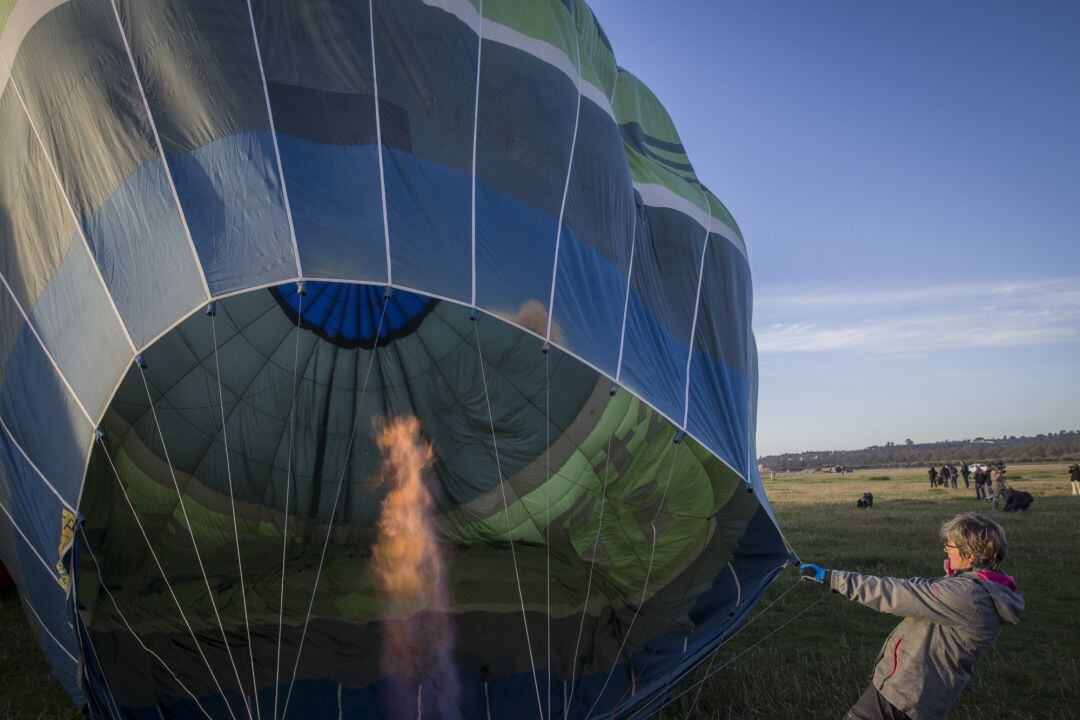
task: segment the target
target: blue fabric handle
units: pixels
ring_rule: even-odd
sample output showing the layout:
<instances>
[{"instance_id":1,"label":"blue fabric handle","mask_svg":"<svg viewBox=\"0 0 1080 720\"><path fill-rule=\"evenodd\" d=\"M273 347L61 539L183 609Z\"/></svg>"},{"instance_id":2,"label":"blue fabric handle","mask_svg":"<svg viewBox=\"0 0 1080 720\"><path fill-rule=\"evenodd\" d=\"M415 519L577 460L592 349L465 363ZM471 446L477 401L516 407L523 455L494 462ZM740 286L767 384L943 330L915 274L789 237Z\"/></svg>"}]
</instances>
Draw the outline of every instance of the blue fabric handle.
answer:
<instances>
[{"instance_id":1,"label":"blue fabric handle","mask_svg":"<svg viewBox=\"0 0 1080 720\"><path fill-rule=\"evenodd\" d=\"M829 573L829 569L813 564L802 564L800 567L800 575L805 579L813 581L821 584L825 584Z\"/></svg>"}]
</instances>

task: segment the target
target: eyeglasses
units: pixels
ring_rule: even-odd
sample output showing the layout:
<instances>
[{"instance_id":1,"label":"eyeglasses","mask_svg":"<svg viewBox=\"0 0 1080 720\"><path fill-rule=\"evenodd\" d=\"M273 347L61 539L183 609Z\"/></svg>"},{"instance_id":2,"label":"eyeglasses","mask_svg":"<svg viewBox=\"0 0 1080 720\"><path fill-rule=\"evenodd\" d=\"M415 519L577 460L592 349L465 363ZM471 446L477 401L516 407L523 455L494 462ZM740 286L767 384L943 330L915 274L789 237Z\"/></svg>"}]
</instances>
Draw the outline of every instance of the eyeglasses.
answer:
<instances>
[{"instance_id":1,"label":"eyeglasses","mask_svg":"<svg viewBox=\"0 0 1080 720\"><path fill-rule=\"evenodd\" d=\"M949 548L958 550L961 549L957 546L953 544L946 543L943 548L947 551Z\"/></svg>"}]
</instances>

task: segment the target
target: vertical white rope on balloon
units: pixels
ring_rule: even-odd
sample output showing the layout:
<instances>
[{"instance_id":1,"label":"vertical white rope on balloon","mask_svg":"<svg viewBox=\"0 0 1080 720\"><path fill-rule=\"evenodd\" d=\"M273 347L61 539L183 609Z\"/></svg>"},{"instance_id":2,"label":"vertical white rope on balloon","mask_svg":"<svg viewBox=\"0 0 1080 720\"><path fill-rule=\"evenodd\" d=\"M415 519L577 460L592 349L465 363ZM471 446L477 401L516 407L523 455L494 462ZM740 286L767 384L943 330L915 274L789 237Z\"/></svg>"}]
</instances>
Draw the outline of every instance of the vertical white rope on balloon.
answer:
<instances>
[{"instance_id":1,"label":"vertical white rope on balloon","mask_svg":"<svg viewBox=\"0 0 1080 720\"><path fill-rule=\"evenodd\" d=\"M360 412L378 352L378 342L386 312L386 308L390 301L389 296L384 295L379 320L374 337L375 341L365 374L361 392L356 404L356 409L337 490L336 490L318 566L306 614L292 674L281 716L282 720L287 717L287 712L297 674L316 595L333 527L333 523L349 463L349 459L356 434Z\"/></svg>"},{"instance_id":2,"label":"vertical white rope on balloon","mask_svg":"<svg viewBox=\"0 0 1080 720\"><path fill-rule=\"evenodd\" d=\"M171 171L166 158L155 119L151 110L148 100L122 20L115 0L110 0L111 5L135 81L137 85L150 126L165 176L168 181L171 194L177 209L184 233L193 257L205 298L209 299L211 295L202 263L194 244L187 219L181 203Z\"/></svg>"},{"instance_id":3,"label":"vertical white rope on balloon","mask_svg":"<svg viewBox=\"0 0 1080 720\"><path fill-rule=\"evenodd\" d=\"M483 385L485 402L488 414L497 473L497 478L502 498L507 525L507 536L510 546L516 585L523 620L523 624L538 707L539 717L543 720L544 716L544 706L541 698L530 634L528 627L523 591L516 556L516 551L505 486L508 481L504 476L501 468L494 422L482 352L482 348L478 329L479 319L474 316L472 319Z\"/></svg>"},{"instance_id":4,"label":"vertical white rope on balloon","mask_svg":"<svg viewBox=\"0 0 1080 720\"><path fill-rule=\"evenodd\" d=\"M621 373L624 351L629 301L631 291L636 244L637 211L636 202L631 227L631 240L630 255L627 276L627 280L622 317L618 352L614 382L619 383L621 379Z\"/></svg>"},{"instance_id":5,"label":"vertical white rope on balloon","mask_svg":"<svg viewBox=\"0 0 1080 720\"><path fill-rule=\"evenodd\" d=\"M544 487L545 507L545 570L546 612L545 616L547 648L546 658L547 672L547 716L549 720L553 717L551 710L551 682L552 678L551 657L551 534L550 490L551 478L550 456L551 452L550 421L550 352L544 353L545 363L545 479Z\"/></svg>"},{"instance_id":6,"label":"vertical white rope on balloon","mask_svg":"<svg viewBox=\"0 0 1080 720\"><path fill-rule=\"evenodd\" d=\"M630 180L631 227L630 240L630 255L628 263L626 288L624 296L624 303L620 329L618 352L614 377L613 381L617 384L620 382L625 340L625 336L629 301L634 264L638 215L638 209L632 174L628 169ZM616 68L616 74L611 94L608 99L608 103L612 108L612 118L618 127L618 121L614 117L614 101L619 86L618 77L620 69Z\"/></svg>"},{"instance_id":7,"label":"vertical white rope on balloon","mask_svg":"<svg viewBox=\"0 0 1080 720\"><path fill-rule=\"evenodd\" d=\"M281 193L288 223L292 247L294 254L297 276L302 277L303 275L293 219L281 157L272 107L269 95L268 87L251 0L247 0L247 7L254 46L260 74L265 103L270 129L278 176L281 187Z\"/></svg>"},{"instance_id":8,"label":"vertical white rope on balloon","mask_svg":"<svg viewBox=\"0 0 1080 720\"><path fill-rule=\"evenodd\" d=\"M690 377L693 359L696 329L699 313L701 296L709 238L712 223L711 204L707 193L702 190L706 200L708 212L704 242L701 254L694 309L689 339L689 350L685 372L684 399L684 415L681 429L685 431L688 423L690 383Z\"/></svg>"},{"instance_id":9,"label":"vertical white rope on balloon","mask_svg":"<svg viewBox=\"0 0 1080 720\"><path fill-rule=\"evenodd\" d=\"M471 188L471 307L475 308L477 301L477 241L476 237L477 219L477 156L479 100L483 38L483 0L479 0L479 16L477 48L477 66L474 96L474 115L472 141Z\"/></svg>"},{"instance_id":10,"label":"vertical white rope on balloon","mask_svg":"<svg viewBox=\"0 0 1080 720\"><path fill-rule=\"evenodd\" d=\"M581 73L580 38L576 28L576 20L572 19L575 25L574 32L576 56L575 66L576 74L576 86L577 98L576 103L574 125L568 163L560 206L555 243L551 282L547 312L546 328L544 338L545 346L550 343L554 310L554 305L561 240L563 230L565 210L572 173L578 135L582 94L581 86L582 80Z\"/></svg>"},{"instance_id":11,"label":"vertical white rope on balloon","mask_svg":"<svg viewBox=\"0 0 1080 720\"><path fill-rule=\"evenodd\" d=\"M216 381L221 419L226 471L235 544L244 621L252 680L252 692L257 718L261 718L261 711L258 694L258 683L256 675L244 576L240 547L235 502L235 498L228 443L227 424L225 415L216 327L216 309L210 312Z\"/></svg>"},{"instance_id":12,"label":"vertical white rope on balloon","mask_svg":"<svg viewBox=\"0 0 1080 720\"><path fill-rule=\"evenodd\" d=\"M176 606L182 621L187 629L195 645L196 650L206 666L212 681L221 696L226 709L233 720L237 719L216 674L213 669L180 603L149 538L116 468L103 438L99 436L98 440L105 454L107 460L127 505L131 511L132 515L171 598ZM99 565L99 578L101 576ZM101 586L106 587L102 581Z\"/></svg>"},{"instance_id":13,"label":"vertical white rope on balloon","mask_svg":"<svg viewBox=\"0 0 1080 720\"><path fill-rule=\"evenodd\" d=\"M213 590L210 585L203 561L183 499L183 494L180 488L168 451L161 424L154 405L148 381L142 363L138 361L134 364L139 371L143 382L152 416L155 424L162 447L164 458L169 470L170 476L177 494L178 502L192 545L197 563L208 594L208 598L223 641L227 656L237 681L237 685L250 720L253 716L247 698L243 691L243 684L240 679L239 673L221 618Z\"/></svg>"},{"instance_id":14,"label":"vertical white rope on balloon","mask_svg":"<svg viewBox=\"0 0 1080 720\"><path fill-rule=\"evenodd\" d=\"M378 154L378 162L381 204L387 272L386 285L392 285L392 263L388 219L381 125L381 116L379 100L375 37L373 0L368 1L372 68L373 90L375 113L376 137L376 147Z\"/></svg>"},{"instance_id":15,"label":"vertical white rope on balloon","mask_svg":"<svg viewBox=\"0 0 1080 720\"><path fill-rule=\"evenodd\" d=\"M288 539L288 515L291 492L291 480L295 427L295 408L298 378L298 357L304 293L297 287L298 303L297 322L295 330L293 378L288 419L289 425L289 437L287 453L287 468L282 533L281 580L279 595L279 609L275 674L273 720L277 720L277 714L279 698L280 679L281 646L283 631L283 615Z\"/></svg>"}]
</instances>

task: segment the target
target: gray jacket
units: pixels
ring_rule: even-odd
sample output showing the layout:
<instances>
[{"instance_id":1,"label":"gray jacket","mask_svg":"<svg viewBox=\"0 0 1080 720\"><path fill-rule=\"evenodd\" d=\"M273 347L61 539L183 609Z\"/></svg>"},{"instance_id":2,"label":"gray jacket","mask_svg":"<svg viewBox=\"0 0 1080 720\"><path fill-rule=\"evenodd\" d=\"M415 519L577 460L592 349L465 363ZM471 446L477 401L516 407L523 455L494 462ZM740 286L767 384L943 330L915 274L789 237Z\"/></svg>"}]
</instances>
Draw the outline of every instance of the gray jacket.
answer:
<instances>
[{"instance_id":1,"label":"gray jacket","mask_svg":"<svg viewBox=\"0 0 1080 720\"><path fill-rule=\"evenodd\" d=\"M872 684L894 706L916 720L934 720L944 717L969 682L973 665L993 647L1006 624L1016 624L1025 605L1011 576L985 570L959 572L949 577L904 580L837 571L830 572L829 587L846 597L876 610L905 618L886 639L874 671Z\"/></svg>"}]
</instances>

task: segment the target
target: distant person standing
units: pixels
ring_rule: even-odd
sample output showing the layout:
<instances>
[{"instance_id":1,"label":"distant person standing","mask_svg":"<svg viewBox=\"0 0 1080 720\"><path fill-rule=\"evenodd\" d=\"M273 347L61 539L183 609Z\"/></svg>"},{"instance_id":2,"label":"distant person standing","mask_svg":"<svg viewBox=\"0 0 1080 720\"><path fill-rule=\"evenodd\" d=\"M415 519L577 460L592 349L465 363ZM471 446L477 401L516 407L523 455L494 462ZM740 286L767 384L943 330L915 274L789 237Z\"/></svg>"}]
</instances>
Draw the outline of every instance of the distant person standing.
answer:
<instances>
[{"instance_id":1,"label":"distant person standing","mask_svg":"<svg viewBox=\"0 0 1080 720\"><path fill-rule=\"evenodd\" d=\"M1072 492L1074 496L1080 495L1080 464L1075 463L1069 466L1069 470Z\"/></svg>"},{"instance_id":2,"label":"distant person standing","mask_svg":"<svg viewBox=\"0 0 1080 720\"><path fill-rule=\"evenodd\" d=\"M929 466L928 474L931 488L936 488L937 484L938 473L934 465Z\"/></svg>"},{"instance_id":3,"label":"distant person standing","mask_svg":"<svg viewBox=\"0 0 1080 720\"><path fill-rule=\"evenodd\" d=\"M977 464L974 474L974 481L975 485L976 499L981 500L987 500L986 483L986 475L984 467L982 464Z\"/></svg>"},{"instance_id":4,"label":"distant person standing","mask_svg":"<svg viewBox=\"0 0 1080 720\"><path fill-rule=\"evenodd\" d=\"M949 473L950 484L952 489L957 489L957 482L958 472L956 466L950 463L948 467Z\"/></svg>"},{"instance_id":5,"label":"distant person standing","mask_svg":"<svg viewBox=\"0 0 1080 720\"><path fill-rule=\"evenodd\" d=\"M969 477L971 473L970 469L966 460L961 461L961 465L960 472L964 481L965 489L969 489L970 486L969 481Z\"/></svg>"},{"instance_id":6,"label":"distant person standing","mask_svg":"<svg viewBox=\"0 0 1080 720\"><path fill-rule=\"evenodd\" d=\"M999 462L993 472L992 477L993 504L996 510L1000 498L1004 503L1004 491L1006 486L1005 475L1006 471L1004 463Z\"/></svg>"}]
</instances>

